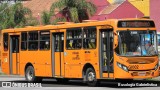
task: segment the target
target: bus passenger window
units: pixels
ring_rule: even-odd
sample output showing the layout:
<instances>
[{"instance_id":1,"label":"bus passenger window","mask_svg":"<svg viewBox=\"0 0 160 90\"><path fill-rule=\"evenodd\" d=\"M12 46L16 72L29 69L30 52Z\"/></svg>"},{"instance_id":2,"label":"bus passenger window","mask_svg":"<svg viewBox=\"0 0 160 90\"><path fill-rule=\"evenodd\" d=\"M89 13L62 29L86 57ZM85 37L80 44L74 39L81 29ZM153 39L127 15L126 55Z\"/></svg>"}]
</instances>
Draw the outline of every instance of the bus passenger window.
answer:
<instances>
[{"instance_id":1,"label":"bus passenger window","mask_svg":"<svg viewBox=\"0 0 160 90\"><path fill-rule=\"evenodd\" d=\"M31 50L38 50L38 31L32 31L28 33L28 49Z\"/></svg>"},{"instance_id":2,"label":"bus passenger window","mask_svg":"<svg viewBox=\"0 0 160 90\"><path fill-rule=\"evenodd\" d=\"M82 32L81 28L71 28L73 29L68 29L67 32L67 41L66 45L67 49L73 50L74 49L81 49L82 45Z\"/></svg>"},{"instance_id":3,"label":"bus passenger window","mask_svg":"<svg viewBox=\"0 0 160 90\"><path fill-rule=\"evenodd\" d=\"M21 50L27 50L27 32L22 32L21 35Z\"/></svg>"},{"instance_id":4,"label":"bus passenger window","mask_svg":"<svg viewBox=\"0 0 160 90\"><path fill-rule=\"evenodd\" d=\"M4 51L8 51L8 33L4 33L3 36L3 43Z\"/></svg>"},{"instance_id":5,"label":"bus passenger window","mask_svg":"<svg viewBox=\"0 0 160 90\"><path fill-rule=\"evenodd\" d=\"M54 36L55 39L54 40L55 44L54 49L55 47L55 52L63 52L64 50L64 35L61 33L56 33Z\"/></svg>"},{"instance_id":6,"label":"bus passenger window","mask_svg":"<svg viewBox=\"0 0 160 90\"><path fill-rule=\"evenodd\" d=\"M96 47L96 27L86 27L84 28L83 41L83 48L88 49L95 49Z\"/></svg>"},{"instance_id":7,"label":"bus passenger window","mask_svg":"<svg viewBox=\"0 0 160 90\"><path fill-rule=\"evenodd\" d=\"M40 50L49 50L50 48L50 32L48 31L41 31L40 34Z\"/></svg>"}]
</instances>

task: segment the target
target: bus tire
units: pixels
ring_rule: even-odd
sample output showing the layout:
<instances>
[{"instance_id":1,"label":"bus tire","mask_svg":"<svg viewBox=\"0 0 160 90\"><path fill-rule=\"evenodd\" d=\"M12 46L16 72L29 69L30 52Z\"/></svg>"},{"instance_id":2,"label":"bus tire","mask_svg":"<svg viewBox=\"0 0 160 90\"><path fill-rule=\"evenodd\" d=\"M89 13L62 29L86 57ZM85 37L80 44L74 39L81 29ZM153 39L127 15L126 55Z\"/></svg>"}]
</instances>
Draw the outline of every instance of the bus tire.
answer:
<instances>
[{"instance_id":1,"label":"bus tire","mask_svg":"<svg viewBox=\"0 0 160 90\"><path fill-rule=\"evenodd\" d=\"M42 78L38 77L35 76L35 72L33 66L28 66L25 72L25 77L28 82L41 82L42 80Z\"/></svg>"},{"instance_id":2,"label":"bus tire","mask_svg":"<svg viewBox=\"0 0 160 90\"><path fill-rule=\"evenodd\" d=\"M86 71L86 82L88 85L93 87L94 86L98 86L99 83L96 78L96 74L94 69L92 68L88 68Z\"/></svg>"}]
</instances>

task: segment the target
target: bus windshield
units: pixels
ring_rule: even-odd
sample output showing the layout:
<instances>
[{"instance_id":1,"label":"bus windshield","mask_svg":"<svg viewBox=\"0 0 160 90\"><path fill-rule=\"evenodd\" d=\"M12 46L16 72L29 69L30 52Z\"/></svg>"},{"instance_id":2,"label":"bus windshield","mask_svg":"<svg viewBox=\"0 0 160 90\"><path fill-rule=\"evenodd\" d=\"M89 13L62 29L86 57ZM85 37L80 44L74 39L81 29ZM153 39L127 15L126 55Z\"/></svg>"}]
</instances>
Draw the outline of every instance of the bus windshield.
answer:
<instances>
[{"instance_id":1,"label":"bus windshield","mask_svg":"<svg viewBox=\"0 0 160 90\"><path fill-rule=\"evenodd\" d=\"M157 44L156 31L131 31L127 30L129 31L119 31L118 33L119 37L118 41L119 39L119 46L117 47L118 49L117 51L119 55L124 56L151 56L158 55L157 52L158 54L157 48Z\"/></svg>"}]
</instances>

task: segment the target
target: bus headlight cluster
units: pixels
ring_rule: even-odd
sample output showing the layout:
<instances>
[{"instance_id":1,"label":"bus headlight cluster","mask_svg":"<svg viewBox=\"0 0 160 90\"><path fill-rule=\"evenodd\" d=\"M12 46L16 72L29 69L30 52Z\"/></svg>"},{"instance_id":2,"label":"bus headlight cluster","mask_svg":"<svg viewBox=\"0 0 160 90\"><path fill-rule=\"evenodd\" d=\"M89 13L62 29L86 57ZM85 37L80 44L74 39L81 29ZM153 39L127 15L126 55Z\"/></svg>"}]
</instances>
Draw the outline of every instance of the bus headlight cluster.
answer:
<instances>
[{"instance_id":1,"label":"bus headlight cluster","mask_svg":"<svg viewBox=\"0 0 160 90\"><path fill-rule=\"evenodd\" d=\"M117 66L127 72L128 72L128 70L127 66L124 65L118 62L117 61Z\"/></svg>"},{"instance_id":2,"label":"bus headlight cluster","mask_svg":"<svg viewBox=\"0 0 160 90\"><path fill-rule=\"evenodd\" d=\"M159 64L156 64L154 68L155 72L158 68L159 66Z\"/></svg>"}]
</instances>

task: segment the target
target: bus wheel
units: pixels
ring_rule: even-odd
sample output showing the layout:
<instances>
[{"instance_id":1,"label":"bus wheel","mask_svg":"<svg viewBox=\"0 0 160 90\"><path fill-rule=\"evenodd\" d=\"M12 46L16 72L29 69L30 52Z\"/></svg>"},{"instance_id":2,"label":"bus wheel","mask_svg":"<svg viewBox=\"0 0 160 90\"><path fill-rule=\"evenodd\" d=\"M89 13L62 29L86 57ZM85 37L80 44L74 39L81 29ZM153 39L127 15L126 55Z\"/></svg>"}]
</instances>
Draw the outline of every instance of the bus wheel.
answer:
<instances>
[{"instance_id":1,"label":"bus wheel","mask_svg":"<svg viewBox=\"0 0 160 90\"><path fill-rule=\"evenodd\" d=\"M93 68L88 68L86 71L86 81L89 86L97 86L98 84L98 82L96 78L96 74Z\"/></svg>"},{"instance_id":2,"label":"bus wheel","mask_svg":"<svg viewBox=\"0 0 160 90\"><path fill-rule=\"evenodd\" d=\"M35 72L33 67L32 66L28 66L25 72L25 77L28 82L41 82L42 80L42 78L38 77L35 76Z\"/></svg>"}]
</instances>

